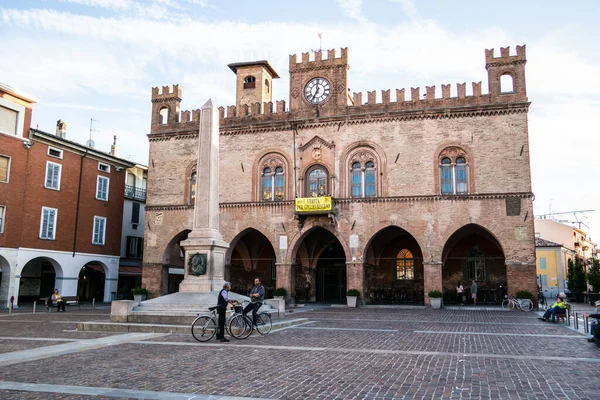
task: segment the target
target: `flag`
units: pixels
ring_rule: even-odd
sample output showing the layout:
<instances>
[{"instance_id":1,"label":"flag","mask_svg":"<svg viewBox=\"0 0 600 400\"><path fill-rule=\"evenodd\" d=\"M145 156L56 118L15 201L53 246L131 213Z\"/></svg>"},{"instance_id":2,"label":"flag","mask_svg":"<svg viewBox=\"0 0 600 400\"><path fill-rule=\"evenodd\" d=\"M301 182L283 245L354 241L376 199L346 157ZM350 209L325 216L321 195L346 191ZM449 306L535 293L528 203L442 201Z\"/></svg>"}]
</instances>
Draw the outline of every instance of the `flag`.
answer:
<instances>
[{"instance_id":1,"label":"flag","mask_svg":"<svg viewBox=\"0 0 600 400\"><path fill-rule=\"evenodd\" d=\"M319 32L318 35L319 38L322 39L322 33Z\"/></svg>"}]
</instances>

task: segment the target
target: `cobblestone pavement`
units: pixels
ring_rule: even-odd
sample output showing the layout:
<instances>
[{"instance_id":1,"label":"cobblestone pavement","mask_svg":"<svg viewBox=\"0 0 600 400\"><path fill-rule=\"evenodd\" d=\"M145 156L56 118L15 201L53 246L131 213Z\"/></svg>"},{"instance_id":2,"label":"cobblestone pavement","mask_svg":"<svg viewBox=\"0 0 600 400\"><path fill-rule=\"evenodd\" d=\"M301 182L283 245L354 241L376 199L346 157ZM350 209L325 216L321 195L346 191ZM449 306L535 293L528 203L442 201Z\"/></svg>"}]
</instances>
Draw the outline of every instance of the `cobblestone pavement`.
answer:
<instances>
[{"instance_id":1,"label":"cobblestone pavement","mask_svg":"<svg viewBox=\"0 0 600 400\"><path fill-rule=\"evenodd\" d=\"M99 399L103 398L210 399L254 398L267 399L600 399L600 348L585 341L586 337L563 325L540 322L535 313L489 311L375 308L321 308L301 313L308 323L240 341L198 343L189 334L159 334L148 336L73 331L77 321L108 321L108 310L84 310L61 314L0 314L0 399ZM23 359L13 360L23 353Z\"/></svg>"}]
</instances>

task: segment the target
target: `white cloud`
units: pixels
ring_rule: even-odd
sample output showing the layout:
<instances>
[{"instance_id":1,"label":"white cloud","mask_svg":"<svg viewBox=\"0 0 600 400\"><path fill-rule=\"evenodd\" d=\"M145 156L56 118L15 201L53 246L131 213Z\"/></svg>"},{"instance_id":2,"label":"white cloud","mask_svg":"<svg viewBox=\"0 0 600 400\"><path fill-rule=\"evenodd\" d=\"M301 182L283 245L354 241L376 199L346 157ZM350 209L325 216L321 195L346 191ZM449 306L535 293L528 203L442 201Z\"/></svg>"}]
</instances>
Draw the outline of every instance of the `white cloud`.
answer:
<instances>
[{"instance_id":1,"label":"white cloud","mask_svg":"<svg viewBox=\"0 0 600 400\"><path fill-rule=\"evenodd\" d=\"M130 8L131 4L131 0L59 0L60 2L65 3L70 3L88 6L93 7L97 7L106 8L114 10L126 10Z\"/></svg>"},{"instance_id":2,"label":"white cloud","mask_svg":"<svg viewBox=\"0 0 600 400\"><path fill-rule=\"evenodd\" d=\"M391 2L399 4L404 14L410 18L414 18L418 16L418 11L416 6L413 0L390 0Z\"/></svg>"},{"instance_id":3,"label":"white cloud","mask_svg":"<svg viewBox=\"0 0 600 400\"><path fill-rule=\"evenodd\" d=\"M347 16L353 19L360 21L364 19L362 15L362 0L336 0L338 5L344 12Z\"/></svg>"}]
</instances>

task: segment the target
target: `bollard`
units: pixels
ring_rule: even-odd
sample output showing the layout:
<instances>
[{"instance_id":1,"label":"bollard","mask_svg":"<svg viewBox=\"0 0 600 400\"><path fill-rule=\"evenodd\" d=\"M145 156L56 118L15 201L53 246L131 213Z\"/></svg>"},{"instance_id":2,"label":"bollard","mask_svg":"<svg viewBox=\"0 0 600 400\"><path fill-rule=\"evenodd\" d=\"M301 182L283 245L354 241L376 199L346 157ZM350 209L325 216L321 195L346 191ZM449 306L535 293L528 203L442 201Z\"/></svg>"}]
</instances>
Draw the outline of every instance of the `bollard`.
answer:
<instances>
[{"instance_id":1,"label":"bollard","mask_svg":"<svg viewBox=\"0 0 600 400\"><path fill-rule=\"evenodd\" d=\"M13 307L12 301L10 304L9 302L9 315L12 315L12 311Z\"/></svg>"},{"instance_id":2,"label":"bollard","mask_svg":"<svg viewBox=\"0 0 600 400\"><path fill-rule=\"evenodd\" d=\"M584 331L585 333L589 333L588 316L588 314L584 314L583 317L584 327Z\"/></svg>"},{"instance_id":3,"label":"bollard","mask_svg":"<svg viewBox=\"0 0 600 400\"><path fill-rule=\"evenodd\" d=\"M93 298L92 303L92 307L94 310L95 306L95 298Z\"/></svg>"},{"instance_id":4,"label":"bollard","mask_svg":"<svg viewBox=\"0 0 600 400\"><path fill-rule=\"evenodd\" d=\"M578 312L575 312L574 323L574 327L577 331L578 327Z\"/></svg>"},{"instance_id":5,"label":"bollard","mask_svg":"<svg viewBox=\"0 0 600 400\"><path fill-rule=\"evenodd\" d=\"M37 301L34 301L33 306L33 312L35 315L36 311L36 307Z\"/></svg>"},{"instance_id":6,"label":"bollard","mask_svg":"<svg viewBox=\"0 0 600 400\"><path fill-rule=\"evenodd\" d=\"M570 323L570 310L568 307L566 310L566 325L568 326L572 325Z\"/></svg>"}]
</instances>

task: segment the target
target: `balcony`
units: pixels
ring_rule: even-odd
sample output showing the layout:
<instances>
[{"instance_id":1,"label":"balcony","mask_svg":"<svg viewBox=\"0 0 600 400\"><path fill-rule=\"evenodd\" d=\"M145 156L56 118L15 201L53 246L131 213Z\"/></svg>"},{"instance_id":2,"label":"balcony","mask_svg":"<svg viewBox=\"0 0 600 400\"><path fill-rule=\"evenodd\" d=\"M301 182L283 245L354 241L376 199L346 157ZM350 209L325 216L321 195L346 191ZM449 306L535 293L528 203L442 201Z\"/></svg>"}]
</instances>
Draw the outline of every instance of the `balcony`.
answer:
<instances>
[{"instance_id":1,"label":"balcony","mask_svg":"<svg viewBox=\"0 0 600 400\"><path fill-rule=\"evenodd\" d=\"M146 190L133 186L129 185L125 185L125 191L124 196L129 199L134 200L145 202L146 200Z\"/></svg>"}]
</instances>

